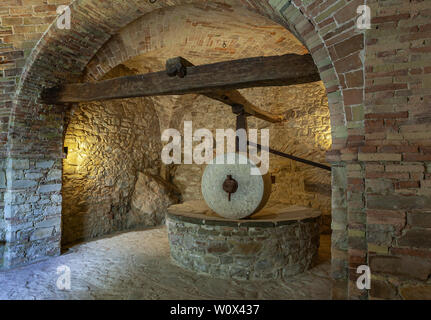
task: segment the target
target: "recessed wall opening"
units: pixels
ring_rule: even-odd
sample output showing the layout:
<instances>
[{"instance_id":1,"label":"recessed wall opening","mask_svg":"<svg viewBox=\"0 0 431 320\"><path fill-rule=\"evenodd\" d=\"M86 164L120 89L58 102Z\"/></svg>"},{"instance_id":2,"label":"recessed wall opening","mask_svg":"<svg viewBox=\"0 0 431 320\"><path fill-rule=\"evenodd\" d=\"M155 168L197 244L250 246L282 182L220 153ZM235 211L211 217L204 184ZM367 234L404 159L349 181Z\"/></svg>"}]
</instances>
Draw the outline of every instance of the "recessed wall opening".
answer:
<instances>
[{"instance_id":1,"label":"recessed wall opening","mask_svg":"<svg viewBox=\"0 0 431 320\"><path fill-rule=\"evenodd\" d=\"M171 205L202 200L201 181L205 165L187 164L165 166L161 160L161 133L170 127L184 133L184 121L192 121L194 129L207 128L215 135L217 129L235 129L236 117L230 106L200 94L187 94L88 102L76 104L67 110L65 120L63 174L62 245L69 246L76 242L93 239L118 231L124 231L139 227L163 226L168 209ZM223 8L203 12L204 8L188 6L154 13L129 24L101 48L84 71L84 81L98 81L139 74L164 71L166 60L180 56L198 65L262 56L275 56L287 54L305 55L309 52L294 35L281 26L261 16L252 14L242 15L240 9L230 10ZM279 123L272 123L253 117L247 117L248 129L270 129L270 148L326 165L325 153L331 148L332 139L328 101L323 83L317 81L292 85L239 89L240 95L260 109L285 119ZM321 242L324 259L330 258L331 190L331 173L324 170L271 154L269 172L274 181L268 206L279 204L316 209L321 212L320 232L324 235ZM166 30L161 30L161 37L142 42L145 34L150 36L162 19L170 19L173 15L177 17ZM125 60L123 52L116 51L120 46L130 57ZM205 22L196 19L205 14Z\"/></svg>"}]
</instances>

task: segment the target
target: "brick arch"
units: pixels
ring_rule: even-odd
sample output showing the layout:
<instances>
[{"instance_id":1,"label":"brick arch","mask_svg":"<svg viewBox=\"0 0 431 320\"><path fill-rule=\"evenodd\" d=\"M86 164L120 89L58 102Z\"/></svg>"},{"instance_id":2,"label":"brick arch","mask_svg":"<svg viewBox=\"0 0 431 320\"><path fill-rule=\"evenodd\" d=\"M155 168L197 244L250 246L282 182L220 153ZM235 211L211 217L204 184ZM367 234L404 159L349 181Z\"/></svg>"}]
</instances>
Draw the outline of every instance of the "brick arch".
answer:
<instances>
[{"instance_id":1,"label":"brick arch","mask_svg":"<svg viewBox=\"0 0 431 320\"><path fill-rule=\"evenodd\" d=\"M198 3L167 8L154 11L145 15L128 25L110 39L97 53L88 64L84 72L86 80L100 80L106 72L118 65L145 55L144 64L150 63L147 69L140 72L158 71L164 68L164 60L182 53L195 64L211 63L233 59L247 58L251 55L273 55L289 53L304 54L308 52L301 42L282 26L259 14L241 7L220 8L216 5Z\"/></svg>"},{"instance_id":2,"label":"brick arch","mask_svg":"<svg viewBox=\"0 0 431 320\"><path fill-rule=\"evenodd\" d=\"M42 89L78 79L90 61L103 45L122 28L146 14L164 7L203 2L200 0L190 0L158 1L152 4L148 1L131 0L120 2L77 0L71 4L73 30L59 30L54 23L35 47L21 76L9 123L8 144L8 183L5 198L5 216L7 220L8 241L4 259L6 268L59 254L59 218L61 214L61 176L54 185L42 179L53 170L61 170L62 132L63 107L38 104L37 99ZM349 197L345 200L347 189L345 162L355 163L357 159L357 148L363 141L363 97L364 93L363 66L363 33L355 28L356 10L361 1L329 5L319 0L311 1L289 0L227 0L220 4L209 0L204 3L228 7L232 5L241 6L267 17L289 29L309 50L320 72L322 80L326 87L331 114L333 149L328 156L334 167L333 180L336 187L333 205L337 212L334 216L336 256L333 254L334 278L339 280L340 296L345 295L348 275L346 267L349 253L345 244L347 236L347 209ZM32 206L33 232L29 242L23 236L26 232L16 232L25 227L28 218L27 209L17 204L17 198L35 199ZM21 176L30 172L37 172L43 177L30 180L20 180ZM53 232L45 234L39 224L46 226L47 219L52 219Z\"/></svg>"}]
</instances>

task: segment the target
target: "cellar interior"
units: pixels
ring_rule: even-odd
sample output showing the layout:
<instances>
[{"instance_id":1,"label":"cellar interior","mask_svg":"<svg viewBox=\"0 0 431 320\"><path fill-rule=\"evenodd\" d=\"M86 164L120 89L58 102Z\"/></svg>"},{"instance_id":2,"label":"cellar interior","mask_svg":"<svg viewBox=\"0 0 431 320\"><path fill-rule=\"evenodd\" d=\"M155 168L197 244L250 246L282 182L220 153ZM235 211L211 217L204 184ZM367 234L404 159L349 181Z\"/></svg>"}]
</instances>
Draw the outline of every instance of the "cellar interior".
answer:
<instances>
[{"instance_id":1,"label":"cellar interior","mask_svg":"<svg viewBox=\"0 0 431 320\"><path fill-rule=\"evenodd\" d=\"M164 165L161 159L163 143L160 138L164 130L172 128L184 133L184 121L192 121L194 131L204 127L216 135L216 129L235 129L236 117L229 106L200 94L163 96L80 103L67 111L64 144L68 154L63 162L63 209L62 236L64 245L79 240L86 240L113 232L140 226L151 226L162 225L168 207L173 204L194 200L202 200L201 179L205 165L189 164ZM121 63L105 74L100 80L164 70L166 60L178 56L185 57L196 65L260 56L271 56L287 54L307 54L306 48L286 29L262 17L255 16L253 25L249 24L249 16L233 20L235 13L221 10L208 16L202 24L186 22L201 13L200 9L187 8L183 12L187 19L177 18L178 24L171 27L172 32L166 31L164 42L177 35L175 31L181 29L181 34L188 40L180 45L166 46L159 50L152 50ZM271 124L266 121L252 117L248 117L248 128L253 129L270 129L270 148L325 164L325 152L331 148L331 130L328 103L323 83L318 81L298 85L241 89L241 94L260 109L285 117L284 122ZM329 172L274 155L270 155L270 172L275 178L270 201L319 209L323 213L322 232L330 233L331 195L331 178ZM151 24L147 17L142 22L138 20L121 31L118 37L133 37L143 24ZM89 67L87 77L95 77ZM95 59L104 54L104 48Z\"/></svg>"},{"instance_id":2,"label":"cellar interior","mask_svg":"<svg viewBox=\"0 0 431 320\"><path fill-rule=\"evenodd\" d=\"M218 1L4 0L0 5L0 288L0 299L366 299L422 299L431 297L430 219L431 213L430 101L429 30L430 9L428 1L354 1L228 0ZM204 154L215 158L219 130L246 129L250 139L255 131L260 157L269 152L268 172L256 176L243 174L245 168L192 161ZM59 289L56 280L62 271L72 272L73 285L70 290ZM196 149L208 141L192 134L204 131L211 137L211 151ZM177 137L179 148L165 152ZM240 140L234 142L234 154L239 157ZM254 168L260 165L248 159L245 165Z\"/></svg>"}]
</instances>

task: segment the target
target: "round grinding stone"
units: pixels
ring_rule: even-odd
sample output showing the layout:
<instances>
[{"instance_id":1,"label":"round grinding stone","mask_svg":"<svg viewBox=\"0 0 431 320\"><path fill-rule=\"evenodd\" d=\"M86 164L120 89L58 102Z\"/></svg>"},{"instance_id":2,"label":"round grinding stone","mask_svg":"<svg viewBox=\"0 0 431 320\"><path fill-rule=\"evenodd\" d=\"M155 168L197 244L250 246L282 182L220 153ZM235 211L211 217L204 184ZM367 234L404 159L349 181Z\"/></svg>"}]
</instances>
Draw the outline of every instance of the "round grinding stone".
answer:
<instances>
[{"instance_id":1,"label":"round grinding stone","mask_svg":"<svg viewBox=\"0 0 431 320\"><path fill-rule=\"evenodd\" d=\"M225 218L234 220L246 218L256 213L264 207L268 200L271 192L271 178L269 174L263 175L251 175L251 168L258 168L251 160L242 154L232 153L227 153L214 159L207 166L204 172L201 185L203 197L210 208L219 215ZM223 185L229 175L237 182L238 187L235 193L231 193L229 202L229 194L223 189ZM218 164L223 158L225 164Z\"/></svg>"}]
</instances>

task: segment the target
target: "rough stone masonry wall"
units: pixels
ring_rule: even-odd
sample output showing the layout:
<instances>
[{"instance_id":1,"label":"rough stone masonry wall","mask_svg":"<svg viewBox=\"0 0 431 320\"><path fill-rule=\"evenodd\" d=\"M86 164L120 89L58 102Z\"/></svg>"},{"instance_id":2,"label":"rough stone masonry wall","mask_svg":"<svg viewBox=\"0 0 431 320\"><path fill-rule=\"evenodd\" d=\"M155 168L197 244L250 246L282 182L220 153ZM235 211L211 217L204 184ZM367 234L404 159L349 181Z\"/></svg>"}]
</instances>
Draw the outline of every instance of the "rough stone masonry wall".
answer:
<instances>
[{"instance_id":1,"label":"rough stone masonry wall","mask_svg":"<svg viewBox=\"0 0 431 320\"><path fill-rule=\"evenodd\" d=\"M305 271L311 267L317 257L320 239L319 224L320 217L295 221L265 222L251 222L237 223L226 221L213 221L168 214L167 223L171 254L174 261L184 268L197 272L223 278L232 278L241 280L270 279L286 278Z\"/></svg>"},{"instance_id":2,"label":"rough stone masonry wall","mask_svg":"<svg viewBox=\"0 0 431 320\"><path fill-rule=\"evenodd\" d=\"M76 240L86 239L129 228L135 227L135 221L129 213L131 206L130 202L138 176L138 172L146 171L155 175L160 173L160 159L161 147L159 121L151 99L145 98L135 98L82 104L69 111L67 128L65 136L64 146L69 148L67 157L63 162L63 182L62 243L69 243ZM108 73L105 78L123 76L128 72L122 65Z\"/></svg>"},{"instance_id":3,"label":"rough stone masonry wall","mask_svg":"<svg viewBox=\"0 0 431 320\"><path fill-rule=\"evenodd\" d=\"M329 110L327 104L326 94L321 83L315 83L285 87L259 88L240 90L247 100L262 109L277 114L285 115L288 120L281 124L272 124L252 117L248 118L249 129L261 129L266 128L270 130L270 147L296 156L326 164L325 155L331 144ZM329 232L331 221L331 178L329 172L276 156L270 155L270 172L276 179L270 201L280 201L289 205L295 204L319 209L324 216L322 231ZM171 121L172 127L177 128L182 132L184 121L192 121L194 130L205 128L211 130L215 138L216 129L235 129L236 118L229 107L204 97L197 97L191 105L181 106L173 116ZM172 173L174 182L182 192L184 201L202 199L200 182L205 165L187 165L183 164L175 167Z\"/></svg>"},{"instance_id":4,"label":"rough stone masonry wall","mask_svg":"<svg viewBox=\"0 0 431 320\"><path fill-rule=\"evenodd\" d=\"M4 198L4 193L0 193L0 201L1 205L0 212L0 265L1 267L3 263L4 245L5 247L6 237L6 226L4 218L4 202L3 196ZM0 163L0 188L5 188L6 186L6 177L5 164L3 160Z\"/></svg>"},{"instance_id":5,"label":"rough stone masonry wall","mask_svg":"<svg viewBox=\"0 0 431 320\"><path fill-rule=\"evenodd\" d=\"M4 267L10 267L16 265L21 265L41 260L49 256L54 256L60 253L61 232L60 227L62 204L62 198L60 192L62 187L61 180L61 161L38 159L9 159L7 163L7 180L15 190L27 189L29 192L7 192L4 200L12 204L5 211L5 218L10 220L10 211L16 212L13 218L6 227L6 245L4 253ZM14 243L14 246L6 246L10 243Z\"/></svg>"}]
</instances>

